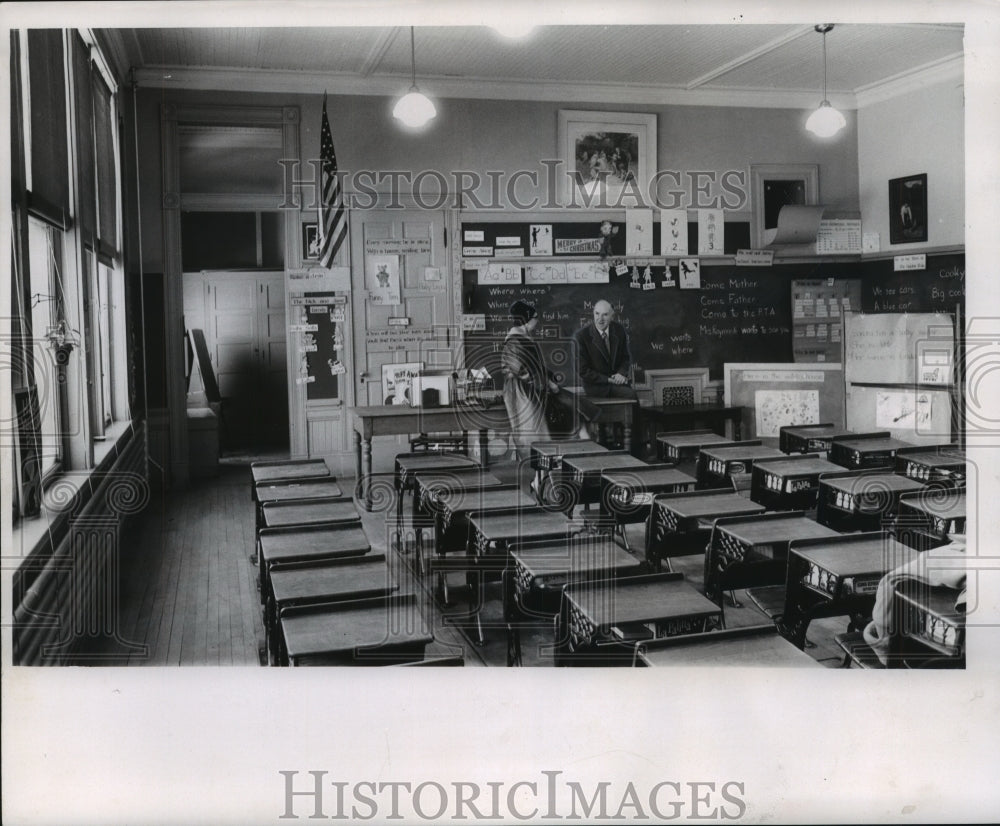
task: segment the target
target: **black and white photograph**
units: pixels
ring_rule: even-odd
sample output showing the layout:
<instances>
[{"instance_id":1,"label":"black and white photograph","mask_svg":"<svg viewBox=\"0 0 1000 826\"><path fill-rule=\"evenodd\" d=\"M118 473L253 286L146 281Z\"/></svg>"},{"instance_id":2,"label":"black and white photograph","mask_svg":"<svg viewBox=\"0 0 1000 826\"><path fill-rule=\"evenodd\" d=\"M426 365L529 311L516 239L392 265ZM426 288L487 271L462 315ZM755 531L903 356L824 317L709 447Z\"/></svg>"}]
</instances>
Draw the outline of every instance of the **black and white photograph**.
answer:
<instances>
[{"instance_id":1,"label":"black and white photograph","mask_svg":"<svg viewBox=\"0 0 1000 826\"><path fill-rule=\"evenodd\" d=\"M1000 568L996 551L1000 388L1000 202L1000 9L971 0L751 7L724 0L696 4L422 0L279 2L0 3L5 82L0 225L9 244L0 299L0 665L2 669L2 823L26 826L61 824L500 823L992 823L1000 809ZM864 238L855 246L823 244L836 231Z\"/></svg>"},{"instance_id":2,"label":"black and white photograph","mask_svg":"<svg viewBox=\"0 0 1000 826\"><path fill-rule=\"evenodd\" d=\"M922 174L902 178L892 179L889 183L890 244L897 244L927 241L928 229L927 200L927 174Z\"/></svg>"}]
</instances>

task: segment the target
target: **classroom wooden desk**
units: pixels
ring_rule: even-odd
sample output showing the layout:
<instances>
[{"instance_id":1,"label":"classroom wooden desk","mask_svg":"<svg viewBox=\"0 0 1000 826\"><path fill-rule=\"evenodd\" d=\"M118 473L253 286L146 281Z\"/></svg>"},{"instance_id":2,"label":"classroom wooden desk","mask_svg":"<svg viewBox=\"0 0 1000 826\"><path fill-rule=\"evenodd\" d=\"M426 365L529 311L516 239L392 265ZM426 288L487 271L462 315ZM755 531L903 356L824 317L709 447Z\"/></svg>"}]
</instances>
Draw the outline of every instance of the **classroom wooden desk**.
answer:
<instances>
[{"instance_id":1,"label":"classroom wooden desk","mask_svg":"<svg viewBox=\"0 0 1000 826\"><path fill-rule=\"evenodd\" d=\"M922 483L886 470L843 471L823 475L819 480L816 520L840 531L867 531L882 530L897 513L899 500L903 494L920 492L925 488Z\"/></svg>"},{"instance_id":2,"label":"classroom wooden desk","mask_svg":"<svg viewBox=\"0 0 1000 826\"><path fill-rule=\"evenodd\" d=\"M610 451L606 453L566 456L563 458L561 475L553 484L558 487L554 496L550 494L548 498L553 500L553 505L560 506L571 516L577 504L587 505L598 502L600 496L602 472L625 471L637 468L649 468L650 464L626 452Z\"/></svg>"},{"instance_id":3,"label":"classroom wooden desk","mask_svg":"<svg viewBox=\"0 0 1000 826\"><path fill-rule=\"evenodd\" d=\"M423 537L425 528L431 530L435 538L435 552L443 556L453 535L461 532L456 530L446 537L448 530L438 531L438 516L443 510L446 520L450 523L455 513L451 505L461 508L466 499L473 501L485 491L500 490L505 491L504 501L509 501L508 492L518 489L517 485L508 485L490 472L480 472L444 473L423 472L416 476L412 523L414 534L417 572L421 576L424 572L424 546ZM530 505L534 504L533 498L520 493L518 502L523 501ZM460 550L465 550L465 533L460 533Z\"/></svg>"},{"instance_id":4,"label":"classroom wooden desk","mask_svg":"<svg viewBox=\"0 0 1000 826\"><path fill-rule=\"evenodd\" d=\"M704 553L714 521L719 518L760 514L766 510L763 506L733 492L725 490L706 490L686 493L660 494L654 497L646 537L646 560L655 571L660 571L660 561L666 558L669 570L670 557Z\"/></svg>"},{"instance_id":5,"label":"classroom wooden desk","mask_svg":"<svg viewBox=\"0 0 1000 826\"><path fill-rule=\"evenodd\" d=\"M565 587L556 626L555 665L581 664L598 665L633 665L636 642L682 634L701 633L721 625L722 619L720 607L700 593L678 573L664 573L589 582Z\"/></svg>"},{"instance_id":6,"label":"classroom wooden desk","mask_svg":"<svg viewBox=\"0 0 1000 826\"><path fill-rule=\"evenodd\" d=\"M788 425L779 427L779 449L786 453L827 453L834 438L847 438L855 434L843 427L830 423L820 423L807 425Z\"/></svg>"},{"instance_id":7,"label":"classroom wooden desk","mask_svg":"<svg viewBox=\"0 0 1000 826\"><path fill-rule=\"evenodd\" d=\"M878 585L885 573L915 560L917 553L882 531L865 533L849 534L823 539L793 541L789 547L784 611L777 625L782 634L799 648L803 648L809 624L814 619L824 617L851 616L850 630L860 630L870 617Z\"/></svg>"},{"instance_id":8,"label":"classroom wooden desk","mask_svg":"<svg viewBox=\"0 0 1000 826\"><path fill-rule=\"evenodd\" d=\"M949 542L950 534L966 534L966 491L962 489L949 489L905 494L899 498L897 516L892 529L896 538L913 548L923 551L938 547Z\"/></svg>"},{"instance_id":9,"label":"classroom wooden desk","mask_svg":"<svg viewBox=\"0 0 1000 826\"><path fill-rule=\"evenodd\" d=\"M706 666L753 667L821 668L821 664L781 636L773 624L768 624L713 632L672 637L639 644L636 651L636 665L648 667L702 667Z\"/></svg>"},{"instance_id":10,"label":"classroom wooden desk","mask_svg":"<svg viewBox=\"0 0 1000 826\"><path fill-rule=\"evenodd\" d=\"M327 499L343 498L343 492L335 480L331 479L304 479L281 482L271 482L255 485L255 497L257 504L257 515L256 522L258 530L262 525L262 512L263 506L269 503L286 502L303 502Z\"/></svg>"},{"instance_id":11,"label":"classroom wooden desk","mask_svg":"<svg viewBox=\"0 0 1000 826\"><path fill-rule=\"evenodd\" d=\"M584 455L598 453L607 453L608 449L592 440L570 439L568 440L554 440L534 442L530 444L530 465L533 470L550 471L560 469L565 455Z\"/></svg>"},{"instance_id":12,"label":"classroom wooden desk","mask_svg":"<svg viewBox=\"0 0 1000 826\"><path fill-rule=\"evenodd\" d=\"M749 475L752 471L754 463L759 460L784 458L785 454L775 448L763 446L759 440L745 441L719 447L706 447L699 451L696 469L696 478L701 486L731 486L735 477L745 477L749 482Z\"/></svg>"},{"instance_id":13,"label":"classroom wooden desk","mask_svg":"<svg viewBox=\"0 0 1000 826\"><path fill-rule=\"evenodd\" d=\"M278 482L297 481L329 477L331 473L324 459L304 459L302 460L282 460L251 462L252 494L255 494L256 485Z\"/></svg>"},{"instance_id":14,"label":"classroom wooden desk","mask_svg":"<svg viewBox=\"0 0 1000 826\"><path fill-rule=\"evenodd\" d=\"M621 424L623 428L623 449L627 452L632 452L632 435L635 428L635 422L636 412L639 406L637 400L632 399L602 398L586 397L601 409L595 423L600 430L604 430L607 425Z\"/></svg>"},{"instance_id":15,"label":"classroom wooden desk","mask_svg":"<svg viewBox=\"0 0 1000 826\"><path fill-rule=\"evenodd\" d=\"M485 597L483 585L487 577L499 578L509 561L508 552L511 546L527 539L562 539L584 530L584 525L569 519L561 512L552 512L536 507L531 509L470 512L467 518L469 528L466 558L454 560L447 558L434 560L442 590L440 596L442 604L448 604L446 573L450 571L465 573L472 600L471 613L475 626L477 645L484 645L486 641L480 614Z\"/></svg>"},{"instance_id":16,"label":"classroom wooden desk","mask_svg":"<svg viewBox=\"0 0 1000 826\"><path fill-rule=\"evenodd\" d=\"M399 589L392 576L384 555L380 554L316 561L302 561L272 565L269 574L271 593L265 608L264 624L269 663L278 664L287 660L277 619L283 609L290 606L334 602L386 595Z\"/></svg>"},{"instance_id":17,"label":"classroom wooden desk","mask_svg":"<svg viewBox=\"0 0 1000 826\"><path fill-rule=\"evenodd\" d=\"M648 465L644 467L630 467L626 469L602 472L600 480L600 507L602 519L612 523L614 532L620 532L626 549L630 550L625 525L648 520L654 496L658 494L693 491L697 482L694 477L672 466Z\"/></svg>"},{"instance_id":18,"label":"classroom wooden desk","mask_svg":"<svg viewBox=\"0 0 1000 826\"><path fill-rule=\"evenodd\" d=\"M964 488L966 483L967 469L967 460L965 450L953 445L948 446L904 448L896 451L896 472L913 479L940 487Z\"/></svg>"},{"instance_id":19,"label":"classroom wooden desk","mask_svg":"<svg viewBox=\"0 0 1000 826\"><path fill-rule=\"evenodd\" d=\"M290 665L388 665L423 658L425 649L434 639L420 613L416 597L412 594L361 599L331 604L289 607L282 610L279 620Z\"/></svg>"},{"instance_id":20,"label":"classroom wooden desk","mask_svg":"<svg viewBox=\"0 0 1000 826\"><path fill-rule=\"evenodd\" d=\"M965 664L965 636L966 618L964 609L960 610L957 604L961 592L945 586L930 586L911 580L902 580L894 585L893 604L893 632L890 636L889 657L893 664L909 667L963 668Z\"/></svg>"},{"instance_id":21,"label":"classroom wooden desk","mask_svg":"<svg viewBox=\"0 0 1000 826\"><path fill-rule=\"evenodd\" d=\"M412 511L415 516L417 507L416 494L416 477L422 473L458 473L472 471L479 473L483 472L483 467L477 460L460 453L444 453L423 452L399 454L394 459L394 486L396 497L396 524L397 536L402 530L403 498L406 493L410 493L412 497Z\"/></svg>"},{"instance_id":22,"label":"classroom wooden desk","mask_svg":"<svg viewBox=\"0 0 1000 826\"><path fill-rule=\"evenodd\" d=\"M723 446L733 444L733 440L719 435L712 430L700 429L699 430L670 432L656 434L656 454L659 459L677 464L684 462L694 463L701 449L711 446Z\"/></svg>"},{"instance_id":23,"label":"classroom wooden desk","mask_svg":"<svg viewBox=\"0 0 1000 826\"><path fill-rule=\"evenodd\" d=\"M816 455L800 454L777 459L769 459L756 462L752 468L750 498L772 510L795 510L810 511L816 508L820 474L841 472L842 468Z\"/></svg>"},{"instance_id":24,"label":"classroom wooden desk","mask_svg":"<svg viewBox=\"0 0 1000 826\"><path fill-rule=\"evenodd\" d=\"M269 574L271 566L296 562L316 562L345 557L363 556L370 552L371 545L359 521L351 522L264 528L260 531L257 540L260 577L260 598L263 606L271 596Z\"/></svg>"},{"instance_id":25,"label":"classroom wooden desk","mask_svg":"<svg viewBox=\"0 0 1000 826\"><path fill-rule=\"evenodd\" d=\"M605 535L584 535L564 540L531 541L512 547L511 560L503 575L504 618L507 632L507 666L522 665L520 624L531 618L545 618L551 620L559 611L563 585L601 580L616 576L632 576L642 574L642 564L631 555L617 546Z\"/></svg>"},{"instance_id":26,"label":"classroom wooden desk","mask_svg":"<svg viewBox=\"0 0 1000 826\"><path fill-rule=\"evenodd\" d=\"M285 502L267 502L262 507L262 528L273 527L301 526L328 523L360 523L360 516L351 500L338 499L321 499L304 502L293 501Z\"/></svg>"},{"instance_id":27,"label":"classroom wooden desk","mask_svg":"<svg viewBox=\"0 0 1000 826\"><path fill-rule=\"evenodd\" d=\"M435 554L440 557L454 551L467 551L469 530L468 517L473 514L505 512L510 513L541 512L533 496L522 492L518 486L497 484L493 486L449 491L436 491L425 497L426 513L434 520Z\"/></svg>"},{"instance_id":28,"label":"classroom wooden desk","mask_svg":"<svg viewBox=\"0 0 1000 826\"><path fill-rule=\"evenodd\" d=\"M786 565L789 543L793 540L838 537L837 532L804 516L802 512L791 511L743 517L734 517L716 520L706 552L704 568L704 590L706 595L717 600L721 609L724 592L744 588L783 584L786 579Z\"/></svg>"},{"instance_id":29,"label":"classroom wooden desk","mask_svg":"<svg viewBox=\"0 0 1000 826\"><path fill-rule=\"evenodd\" d=\"M903 448L915 447L912 443L893 438L886 433L874 433L872 434L859 434L846 438L836 438L831 441L828 457L830 461L850 470L863 469L895 468L897 451Z\"/></svg>"},{"instance_id":30,"label":"classroom wooden desk","mask_svg":"<svg viewBox=\"0 0 1000 826\"><path fill-rule=\"evenodd\" d=\"M700 427L707 427L719 435L737 441L741 439L742 423L742 408L725 406L716 404L695 404L691 405L640 405L638 415L640 431L647 445L651 445L657 431L677 431L690 430Z\"/></svg>"},{"instance_id":31,"label":"classroom wooden desk","mask_svg":"<svg viewBox=\"0 0 1000 826\"><path fill-rule=\"evenodd\" d=\"M502 405L488 407L468 406L429 408L398 405L351 407L347 410L352 418L354 434L356 478L361 485L366 508L371 510L371 494L368 482L371 475L371 439L378 436L390 436L432 432L478 431L481 461L484 467L488 466L488 430L508 432L510 428L506 408Z\"/></svg>"}]
</instances>

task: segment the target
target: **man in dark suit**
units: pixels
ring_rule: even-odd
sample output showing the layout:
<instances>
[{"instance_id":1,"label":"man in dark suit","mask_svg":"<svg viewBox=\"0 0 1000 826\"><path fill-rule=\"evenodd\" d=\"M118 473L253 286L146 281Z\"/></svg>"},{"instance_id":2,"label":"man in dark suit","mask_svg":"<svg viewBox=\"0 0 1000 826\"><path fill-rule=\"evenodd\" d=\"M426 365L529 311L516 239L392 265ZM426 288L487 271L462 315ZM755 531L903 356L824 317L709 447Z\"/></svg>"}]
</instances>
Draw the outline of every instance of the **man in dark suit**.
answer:
<instances>
[{"instance_id":1,"label":"man in dark suit","mask_svg":"<svg viewBox=\"0 0 1000 826\"><path fill-rule=\"evenodd\" d=\"M622 325L614 321L614 310L607 300L600 300L594 306L592 323L578 330L574 335L578 365L578 373L583 383L585 394L591 397L637 399L631 384L631 359L627 333Z\"/></svg>"}]
</instances>

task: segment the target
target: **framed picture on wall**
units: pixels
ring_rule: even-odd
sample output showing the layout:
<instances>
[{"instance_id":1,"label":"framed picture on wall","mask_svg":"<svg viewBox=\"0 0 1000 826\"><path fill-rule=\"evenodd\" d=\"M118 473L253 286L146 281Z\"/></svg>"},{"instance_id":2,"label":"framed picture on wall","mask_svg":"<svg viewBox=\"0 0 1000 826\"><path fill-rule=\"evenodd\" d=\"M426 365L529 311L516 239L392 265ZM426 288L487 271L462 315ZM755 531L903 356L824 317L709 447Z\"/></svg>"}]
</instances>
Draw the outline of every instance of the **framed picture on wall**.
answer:
<instances>
[{"instance_id":1,"label":"framed picture on wall","mask_svg":"<svg viewBox=\"0 0 1000 826\"><path fill-rule=\"evenodd\" d=\"M759 164L750 166L751 180L751 206L752 210L751 241L753 249L762 249L767 245L766 232L777 228L780 209L787 205L814 205L818 203L819 193L819 179L818 164Z\"/></svg>"},{"instance_id":2,"label":"framed picture on wall","mask_svg":"<svg viewBox=\"0 0 1000 826\"><path fill-rule=\"evenodd\" d=\"M303 261L314 261L319 259L320 253L320 239L317 222L302 223L302 246L301 257Z\"/></svg>"},{"instance_id":3,"label":"framed picture on wall","mask_svg":"<svg viewBox=\"0 0 1000 826\"><path fill-rule=\"evenodd\" d=\"M896 244L928 241L927 188L927 175L926 173L889 180L889 208L890 244Z\"/></svg>"},{"instance_id":4,"label":"framed picture on wall","mask_svg":"<svg viewBox=\"0 0 1000 826\"><path fill-rule=\"evenodd\" d=\"M657 168L656 115L650 114L572 110L560 110L558 114L558 145L564 185L561 195L564 205L615 207L645 206L649 200L648 185Z\"/></svg>"}]
</instances>

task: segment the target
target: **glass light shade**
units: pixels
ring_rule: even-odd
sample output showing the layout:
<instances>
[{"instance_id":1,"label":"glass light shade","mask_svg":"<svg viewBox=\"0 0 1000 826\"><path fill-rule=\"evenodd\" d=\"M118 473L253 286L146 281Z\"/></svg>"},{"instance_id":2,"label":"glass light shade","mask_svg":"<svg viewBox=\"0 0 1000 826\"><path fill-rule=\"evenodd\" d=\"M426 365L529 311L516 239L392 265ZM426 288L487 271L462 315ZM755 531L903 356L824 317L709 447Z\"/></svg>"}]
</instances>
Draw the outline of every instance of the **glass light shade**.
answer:
<instances>
[{"instance_id":1,"label":"glass light shade","mask_svg":"<svg viewBox=\"0 0 1000 826\"><path fill-rule=\"evenodd\" d=\"M421 127L436 116L436 109L432 101L419 91L417 87L413 86L408 93L398 100L393 109L393 116L401 121L406 125L412 127Z\"/></svg>"},{"instance_id":2,"label":"glass light shade","mask_svg":"<svg viewBox=\"0 0 1000 826\"><path fill-rule=\"evenodd\" d=\"M819 137L830 137L834 135L846 126L846 120L840 111L832 107L829 101L824 100L816 110L811 114L806 123L806 129Z\"/></svg>"},{"instance_id":3,"label":"glass light shade","mask_svg":"<svg viewBox=\"0 0 1000 826\"><path fill-rule=\"evenodd\" d=\"M491 25L493 29L503 36L514 39L522 38L527 36L534 30L535 25L512 18L503 22Z\"/></svg>"}]
</instances>

